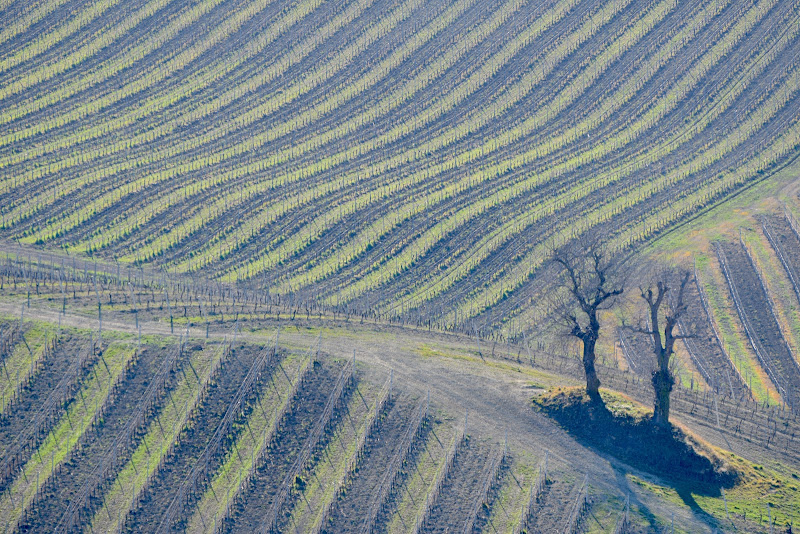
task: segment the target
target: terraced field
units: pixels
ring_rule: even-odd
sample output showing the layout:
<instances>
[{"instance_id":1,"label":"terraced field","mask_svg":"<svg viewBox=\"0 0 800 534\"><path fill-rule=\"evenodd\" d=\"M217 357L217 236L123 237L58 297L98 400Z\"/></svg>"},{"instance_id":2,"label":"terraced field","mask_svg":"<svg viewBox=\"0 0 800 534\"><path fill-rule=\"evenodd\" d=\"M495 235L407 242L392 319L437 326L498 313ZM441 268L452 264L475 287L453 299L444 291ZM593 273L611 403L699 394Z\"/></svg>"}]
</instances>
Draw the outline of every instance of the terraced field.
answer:
<instances>
[{"instance_id":1,"label":"terraced field","mask_svg":"<svg viewBox=\"0 0 800 534\"><path fill-rule=\"evenodd\" d=\"M773 306L754 266L750 261L746 249L735 245L719 246L720 261L729 284L731 293L751 344L767 374L785 402L793 407L795 403L794 395L800 385L800 368L784 338L777 320L772 310Z\"/></svg>"},{"instance_id":2,"label":"terraced field","mask_svg":"<svg viewBox=\"0 0 800 534\"><path fill-rule=\"evenodd\" d=\"M694 256L696 283L689 293L689 314L680 329L693 335L683 342L690 359L687 363L717 392L734 398L749 397L760 402L777 403L797 411L796 394L800 378L800 352L798 342L800 331L800 287L797 283L797 253L800 249L799 226L796 221L800 199L795 193L796 171L795 165L780 185L768 193L756 194L738 203L734 209L713 210L677 234L672 243L666 238L664 247L673 254Z\"/></svg>"},{"instance_id":3,"label":"terraced field","mask_svg":"<svg viewBox=\"0 0 800 534\"><path fill-rule=\"evenodd\" d=\"M0 5L0 77L0 213L3 235L27 243L214 279L305 302L308 306L467 331L498 327L517 335L529 319L527 307L548 277L542 266L547 248L599 226L621 248L648 240L699 209L722 200L787 162L798 144L798 6L796 2L720 0L708 3L557 0L541 3L513 0L486 5L475 1L363 0L320 1L208 0L190 4L165 0L93 3L51 0L32 5L16 0Z\"/></svg>"},{"instance_id":4,"label":"terraced field","mask_svg":"<svg viewBox=\"0 0 800 534\"><path fill-rule=\"evenodd\" d=\"M707 298L701 291L701 287L696 278L695 285L688 290L689 311L688 318L679 327L686 334L695 336L684 340L685 346L690 355L693 366L705 382L718 391L735 398L751 395L740 371L734 364L725 349L713 322L713 317L708 309Z\"/></svg>"}]
</instances>

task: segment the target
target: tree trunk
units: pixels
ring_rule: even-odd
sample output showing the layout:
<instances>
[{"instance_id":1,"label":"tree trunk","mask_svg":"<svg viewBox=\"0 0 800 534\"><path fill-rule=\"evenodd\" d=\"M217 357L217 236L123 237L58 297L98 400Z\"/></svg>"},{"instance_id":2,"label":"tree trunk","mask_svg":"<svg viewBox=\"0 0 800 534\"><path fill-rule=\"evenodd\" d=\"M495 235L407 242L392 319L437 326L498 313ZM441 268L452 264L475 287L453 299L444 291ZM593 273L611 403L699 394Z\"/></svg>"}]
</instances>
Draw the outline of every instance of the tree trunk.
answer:
<instances>
[{"instance_id":1,"label":"tree trunk","mask_svg":"<svg viewBox=\"0 0 800 534\"><path fill-rule=\"evenodd\" d=\"M655 395L653 420L654 424L660 427L669 427L670 395L673 388L674 380L668 370L659 369L653 372L652 381L654 388Z\"/></svg>"},{"instance_id":2,"label":"tree trunk","mask_svg":"<svg viewBox=\"0 0 800 534\"><path fill-rule=\"evenodd\" d=\"M592 400L600 401L599 390L600 382L595 369L595 351L596 339L590 336L583 339L583 363L586 379L586 392Z\"/></svg>"}]
</instances>

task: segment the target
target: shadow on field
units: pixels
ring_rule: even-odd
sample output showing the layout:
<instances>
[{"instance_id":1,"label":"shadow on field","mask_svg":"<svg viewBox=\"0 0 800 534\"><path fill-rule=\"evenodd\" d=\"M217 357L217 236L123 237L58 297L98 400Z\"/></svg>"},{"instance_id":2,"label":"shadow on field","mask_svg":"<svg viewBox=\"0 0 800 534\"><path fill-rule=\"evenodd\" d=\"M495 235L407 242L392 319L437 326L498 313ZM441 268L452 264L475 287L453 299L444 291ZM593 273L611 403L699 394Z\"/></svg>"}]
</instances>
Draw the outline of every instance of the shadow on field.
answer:
<instances>
[{"instance_id":1,"label":"shadow on field","mask_svg":"<svg viewBox=\"0 0 800 534\"><path fill-rule=\"evenodd\" d=\"M663 429L651 424L650 417L652 412L619 394L607 391L601 391L602 402L592 402L582 388L559 388L532 399L534 408L548 416L583 445L613 457L637 470L654 475L671 485L691 508L700 509L690 494L719 497L722 488L730 488L739 481L740 475L708 446L678 427Z\"/></svg>"}]
</instances>

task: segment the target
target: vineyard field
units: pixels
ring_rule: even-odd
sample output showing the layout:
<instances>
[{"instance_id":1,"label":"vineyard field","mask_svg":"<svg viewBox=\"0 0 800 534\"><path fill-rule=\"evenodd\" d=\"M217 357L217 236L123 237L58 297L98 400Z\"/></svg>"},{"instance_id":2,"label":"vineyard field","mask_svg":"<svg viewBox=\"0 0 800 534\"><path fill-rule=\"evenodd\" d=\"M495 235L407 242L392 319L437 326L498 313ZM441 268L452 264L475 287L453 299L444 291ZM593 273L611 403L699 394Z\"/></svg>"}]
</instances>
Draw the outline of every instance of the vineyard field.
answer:
<instances>
[{"instance_id":1,"label":"vineyard field","mask_svg":"<svg viewBox=\"0 0 800 534\"><path fill-rule=\"evenodd\" d=\"M688 506L660 497L662 490L640 485L632 475L615 476L608 460L558 429L551 420L531 410L528 395L539 388L575 385L582 373L573 358L533 347L366 321L355 317L315 317L283 305L260 308L245 295L201 293L172 281L166 291L156 289L155 281L124 281L91 273L98 285L82 283L83 270L62 270L63 277L45 275L45 265L26 265L28 276L40 284L29 301L25 285L10 275L20 264L4 263L4 302L19 303L3 308L2 332L49 332L54 354L83 354L81 372L70 376L65 403L50 411L44 410L58 388L29 401L29 412L49 414L41 423L9 413L0 429L23 428L21 435L34 437L17 453L2 452L2 461L18 467L7 471L0 512L13 531L48 530L71 532L88 528L126 531L276 531L352 532L366 527L388 532L437 532L456 525L485 533L502 525L511 532L522 525L586 531L595 515L605 531L613 527L627 508L630 532L648 532L672 516L688 530L704 530ZM697 373L693 382L681 373L674 401L675 417L701 435L751 461L771 457L770 480L781 480L798 463L796 417L785 405L759 401L706 381ZM599 365L604 385L648 404L649 383L610 359ZM730 488L728 504L745 507L732 518L738 528L760 530L750 511L758 485ZM787 494L775 502L775 517L783 523L796 519L796 505ZM703 496L704 509L721 521L725 513L721 497ZM215 314L191 319L190 306ZM23 341L17 334L6 348L13 353ZM640 500L625 508L626 496L633 492ZM100 294L103 325L100 330L96 292ZM22 320L10 314L25 309Z\"/></svg>"},{"instance_id":2,"label":"vineyard field","mask_svg":"<svg viewBox=\"0 0 800 534\"><path fill-rule=\"evenodd\" d=\"M794 532L800 519L800 0L0 0L0 532L7 533L173 533L444 534ZM569 287L593 277L621 289L591 288L584 299ZM651 327L671 328L677 342L664 348ZM658 308L646 310L647 285L658 287ZM559 253L584 261L576 272L558 261ZM593 365L601 388L591 388Z\"/></svg>"},{"instance_id":3,"label":"vineyard field","mask_svg":"<svg viewBox=\"0 0 800 534\"><path fill-rule=\"evenodd\" d=\"M414 0L275 1L205 0L194 5L163 1L87 4L51 0L27 11L14 1L0 10L8 28L0 42L0 125L0 199L1 235L26 245L230 283L279 298L299 299L311 306L467 331L502 328L509 336L524 331L526 309L547 281L546 249L590 231L601 231L623 250L648 242L695 212L723 200L790 162L798 143L798 7L794 2L718 0L706 3L556 0L542 3L508 0L488 7L472 0L424 3Z\"/></svg>"}]
</instances>

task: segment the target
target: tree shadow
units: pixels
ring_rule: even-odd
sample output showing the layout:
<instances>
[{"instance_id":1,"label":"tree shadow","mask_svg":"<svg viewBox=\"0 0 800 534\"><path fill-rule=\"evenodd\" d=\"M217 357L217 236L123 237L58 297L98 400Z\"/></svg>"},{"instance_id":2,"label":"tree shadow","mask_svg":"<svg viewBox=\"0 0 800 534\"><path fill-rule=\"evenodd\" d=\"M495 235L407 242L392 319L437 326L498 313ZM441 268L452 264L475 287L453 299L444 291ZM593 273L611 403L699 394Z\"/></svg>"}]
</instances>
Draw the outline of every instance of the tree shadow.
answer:
<instances>
[{"instance_id":1,"label":"tree shadow","mask_svg":"<svg viewBox=\"0 0 800 534\"><path fill-rule=\"evenodd\" d=\"M602 401L592 401L580 388L567 388L553 391L534 399L534 407L548 416L583 445L608 455L640 471L654 475L674 487L686 504L697 511L699 507L690 494L717 497L721 496L721 488L731 488L739 481L740 475L708 446L676 426L661 428L652 424L649 412L629 399L612 392L602 391Z\"/></svg>"},{"instance_id":2,"label":"tree shadow","mask_svg":"<svg viewBox=\"0 0 800 534\"><path fill-rule=\"evenodd\" d=\"M698 493L685 484L676 487L675 489L678 495L686 506L691 510L694 516L708 525L715 528L719 526L718 520L703 509L695 500L693 493Z\"/></svg>"},{"instance_id":3,"label":"tree shadow","mask_svg":"<svg viewBox=\"0 0 800 534\"><path fill-rule=\"evenodd\" d=\"M635 506L640 516L647 522L650 529L655 530L658 528L658 519L651 511L644 502L640 501L634 492L630 488L630 482L627 478L627 471L623 470L616 466L612 465L612 469L619 488L628 494L631 506Z\"/></svg>"}]
</instances>

